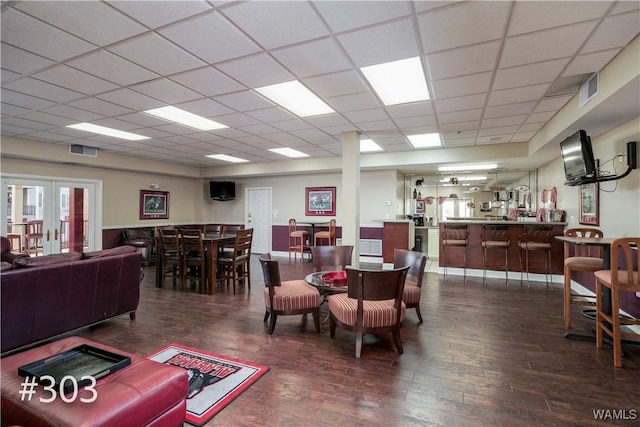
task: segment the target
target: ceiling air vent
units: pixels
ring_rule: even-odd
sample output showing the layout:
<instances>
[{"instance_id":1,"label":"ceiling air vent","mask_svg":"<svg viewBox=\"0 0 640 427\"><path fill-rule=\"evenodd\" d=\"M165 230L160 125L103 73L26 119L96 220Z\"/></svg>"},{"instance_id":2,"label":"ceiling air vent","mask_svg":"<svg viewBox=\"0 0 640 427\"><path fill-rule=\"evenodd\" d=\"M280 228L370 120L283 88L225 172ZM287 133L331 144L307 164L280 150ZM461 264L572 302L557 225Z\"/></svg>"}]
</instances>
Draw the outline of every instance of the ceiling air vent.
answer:
<instances>
[{"instance_id":1,"label":"ceiling air vent","mask_svg":"<svg viewBox=\"0 0 640 427\"><path fill-rule=\"evenodd\" d=\"M597 94L599 89L599 75L600 74L596 73L591 76L580 86L579 95L579 108L583 106Z\"/></svg>"},{"instance_id":2,"label":"ceiling air vent","mask_svg":"<svg viewBox=\"0 0 640 427\"><path fill-rule=\"evenodd\" d=\"M72 154L85 156L92 157L97 157L98 153L98 149L94 147L87 146L76 144L74 144L69 146L69 153Z\"/></svg>"}]
</instances>

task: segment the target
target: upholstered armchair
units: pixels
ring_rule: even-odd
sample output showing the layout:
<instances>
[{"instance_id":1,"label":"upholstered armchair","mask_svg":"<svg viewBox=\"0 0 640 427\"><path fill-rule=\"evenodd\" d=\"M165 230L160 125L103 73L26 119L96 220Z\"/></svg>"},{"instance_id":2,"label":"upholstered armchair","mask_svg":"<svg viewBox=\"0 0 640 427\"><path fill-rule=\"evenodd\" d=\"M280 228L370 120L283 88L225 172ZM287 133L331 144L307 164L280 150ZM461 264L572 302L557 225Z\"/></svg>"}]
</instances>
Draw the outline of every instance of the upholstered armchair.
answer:
<instances>
[{"instance_id":1,"label":"upholstered armchair","mask_svg":"<svg viewBox=\"0 0 640 427\"><path fill-rule=\"evenodd\" d=\"M11 249L11 243L9 239L4 236L0 236L1 252L1 270L3 271L13 269L17 260L21 258L26 258L29 256L25 253L13 252Z\"/></svg>"},{"instance_id":2,"label":"upholstered armchair","mask_svg":"<svg viewBox=\"0 0 640 427\"><path fill-rule=\"evenodd\" d=\"M128 228L122 230L122 236L121 245L127 245L134 246L137 252L142 252L143 264L148 265L155 262L156 254L156 249L154 231L152 227L144 227L142 228Z\"/></svg>"}]
</instances>

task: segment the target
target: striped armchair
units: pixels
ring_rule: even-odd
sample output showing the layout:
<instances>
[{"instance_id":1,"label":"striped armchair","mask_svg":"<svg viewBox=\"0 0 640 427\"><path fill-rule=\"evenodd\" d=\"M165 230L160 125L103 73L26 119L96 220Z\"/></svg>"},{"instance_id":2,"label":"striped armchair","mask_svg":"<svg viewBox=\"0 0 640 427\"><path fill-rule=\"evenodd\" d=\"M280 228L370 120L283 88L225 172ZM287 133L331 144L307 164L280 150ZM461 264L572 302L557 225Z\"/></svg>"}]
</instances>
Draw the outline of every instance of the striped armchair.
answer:
<instances>
[{"instance_id":1,"label":"striped armchair","mask_svg":"<svg viewBox=\"0 0 640 427\"><path fill-rule=\"evenodd\" d=\"M318 289L308 284L303 280L294 280L281 282L280 277L278 261L272 260L270 254L264 254L258 257L263 271L265 284L264 297L266 310L264 320L266 322L270 319L268 330L269 336L273 333L278 315L292 315L312 313L316 330L320 334L320 295Z\"/></svg>"},{"instance_id":2,"label":"striped armchair","mask_svg":"<svg viewBox=\"0 0 640 427\"><path fill-rule=\"evenodd\" d=\"M415 308L420 323L424 323L420 309L421 289L427 258L425 253L396 248L394 251L394 268L409 266L403 294L403 300L408 308Z\"/></svg>"},{"instance_id":3,"label":"striped armchair","mask_svg":"<svg viewBox=\"0 0 640 427\"><path fill-rule=\"evenodd\" d=\"M348 292L329 296L328 303L330 314L330 337L335 337L336 325L347 330L356 332L356 358L360 358L364 332L377 334L391 331L397 351L402 354L403 350L400 332L400 328L405 316L406 306L402 299L405 281L409 266L405 266L401 268L390 270L365 270L346 267Z\"/></svg>"}]
</instances>

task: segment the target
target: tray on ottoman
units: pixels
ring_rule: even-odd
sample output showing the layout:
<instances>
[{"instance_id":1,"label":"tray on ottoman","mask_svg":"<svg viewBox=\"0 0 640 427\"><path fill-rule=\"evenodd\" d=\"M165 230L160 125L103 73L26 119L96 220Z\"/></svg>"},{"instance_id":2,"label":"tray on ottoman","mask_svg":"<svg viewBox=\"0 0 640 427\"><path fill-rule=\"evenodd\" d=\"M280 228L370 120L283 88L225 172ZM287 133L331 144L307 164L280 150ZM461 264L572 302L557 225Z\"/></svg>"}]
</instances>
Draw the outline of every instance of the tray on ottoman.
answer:
<instances>
[{"instance_id":1,"label":"tray on ottoman","mask_svg":"<svg viewBox=\"0 0 640 427\"><path fill-rule=\"evenodd\" d=\"M35 377L39 383L46 381L51 382L50 386L57 390L62 386L64 395L92 383L92 379L97 380L131 364L131 358L86 344L82 344L71 349L19 367L18 374L23 377ZM68 376L74 378L76 382L65 380Z\"/></svg>"}]
</instances>

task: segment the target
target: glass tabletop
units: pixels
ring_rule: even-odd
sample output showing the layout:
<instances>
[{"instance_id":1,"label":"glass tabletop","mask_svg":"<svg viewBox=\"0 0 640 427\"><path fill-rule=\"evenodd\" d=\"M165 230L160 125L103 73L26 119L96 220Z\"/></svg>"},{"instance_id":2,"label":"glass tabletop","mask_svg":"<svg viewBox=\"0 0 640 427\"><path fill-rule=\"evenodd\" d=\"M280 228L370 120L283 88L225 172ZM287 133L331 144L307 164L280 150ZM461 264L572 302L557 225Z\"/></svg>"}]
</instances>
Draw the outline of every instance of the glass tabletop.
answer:
<instances>
[{"instance_id":1,"label":"glass tabletop","mask_svg":"<svg viewBox=\"0 0 640 427\"><path fill-rule=\"evenodd\" d=\"M339 292L347 292L346 271L322 271L308 274L305 278L307 283L320 289L320 290L338 293Z\"/></svg>"}]
</instances>

